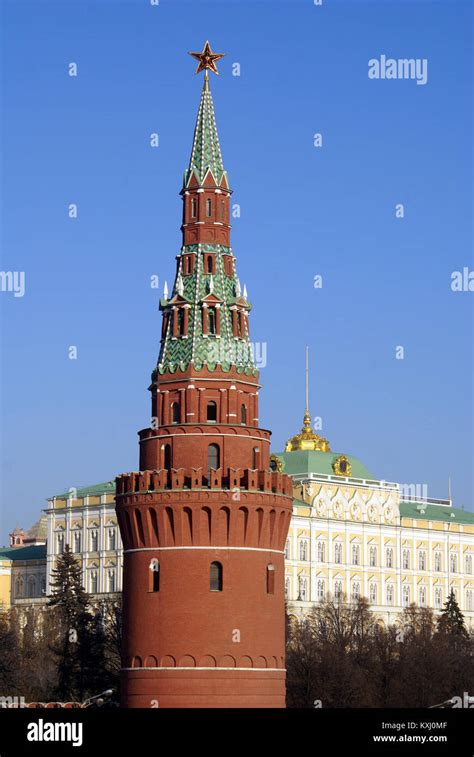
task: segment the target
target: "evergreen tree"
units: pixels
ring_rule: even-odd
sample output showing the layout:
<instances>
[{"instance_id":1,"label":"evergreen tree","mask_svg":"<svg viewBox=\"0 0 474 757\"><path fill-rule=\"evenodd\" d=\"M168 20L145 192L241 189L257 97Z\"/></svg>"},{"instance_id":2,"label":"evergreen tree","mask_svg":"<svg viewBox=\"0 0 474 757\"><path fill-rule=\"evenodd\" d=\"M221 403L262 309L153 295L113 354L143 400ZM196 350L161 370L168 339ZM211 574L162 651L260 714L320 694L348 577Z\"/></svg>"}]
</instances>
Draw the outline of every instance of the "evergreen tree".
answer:
<instances>
[{"instance_id":1,"label":"evergreen tree","mask_svg":"<svg viewBox=\"0 0 474 757\"><path fill-rule=\"evenodd\" d=\"M440 633L449 635L459 639L468 639L468 633L465 624L463 615L458 605L453 589L451 592L446 602L443 610L438 619L438 632Z\"/></svg>"},{"instance_id":2,"label":"evergreen tree","mask_svg":"<svg viewBox=\"0 0 474 757\"><path fill-rule=\"evenodd\" d=\"M56 566L52 571L53 579L51 585L52 589L51 594L48 600L48 605L53 606L60 607L64 618L72 625L86 612L90 603L89 597L82 585L82 568L80 564L76 559L70 549L69 545L66 545L63 554L59 556Z\"/></svg>"},{"instance_id":3,"label":"evergreen tree","mask_svg":"<svg viewBox=\"0 0 474 757\"><path fill-rule=\"evenodd\" d=\"M58 640L51 647L58 660L58 678L57 695L62 701L77 699L82 700L87 689L87 668L90 616L88 611L90 604L89 597L82 585L82 571L81 566L69 549L67 544L64 553L58 558L56 567L53 571L52 591L47 605L54 608L58 622Z\"/></svg>"}]
</instances>

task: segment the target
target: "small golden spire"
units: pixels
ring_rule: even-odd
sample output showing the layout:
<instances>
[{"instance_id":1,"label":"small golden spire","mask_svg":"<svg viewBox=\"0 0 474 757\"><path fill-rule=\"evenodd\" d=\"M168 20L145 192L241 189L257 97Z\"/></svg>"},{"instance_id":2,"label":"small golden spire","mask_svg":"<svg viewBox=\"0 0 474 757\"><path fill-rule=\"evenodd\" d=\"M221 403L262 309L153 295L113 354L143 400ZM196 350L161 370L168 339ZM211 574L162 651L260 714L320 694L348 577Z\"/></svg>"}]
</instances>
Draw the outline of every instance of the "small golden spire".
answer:
<instances>
[{"instance_id":1,"label":"small golden spire","mask_svg":"<svg viewBox=\"0 0 474 757\"><path fill-rule=\"evenodd\" d=\"M285 452L301 450L313 450L326 452L330 451L329 441L313 431L311 424L311 417L309 411L309 348L306 346L305 394L305 410L302 429L300 433L288 440L285 448Z\"/></svg>"},{"instance_id":2,"label":"small golden spire","mask_svg":"<svg viewBox=\"0 0 474 757\"><path fill-rule=\"evenodd\" d=\"M207 40L202 51L203 52L189 52L189 54L199 62L195 73L199 73L205 69L205 86L207 89L208 83L208 70L213 71L216 75L220 75L215 64L217 60L221 59L226 54L216 54L212 52L209 42Z\"/></svg>"}]
</instances>

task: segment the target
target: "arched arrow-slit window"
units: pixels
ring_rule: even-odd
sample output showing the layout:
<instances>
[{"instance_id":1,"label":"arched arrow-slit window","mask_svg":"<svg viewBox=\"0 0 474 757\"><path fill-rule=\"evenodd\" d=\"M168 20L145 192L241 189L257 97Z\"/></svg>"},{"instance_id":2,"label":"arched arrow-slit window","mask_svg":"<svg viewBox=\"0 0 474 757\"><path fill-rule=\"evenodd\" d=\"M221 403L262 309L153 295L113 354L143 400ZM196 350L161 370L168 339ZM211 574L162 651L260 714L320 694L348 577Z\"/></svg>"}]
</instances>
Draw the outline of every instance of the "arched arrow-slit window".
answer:
<instances>
[{"instance_id":1,"label":"arched arrow-slit window","mask_svg":"<svg viewBox=\"0 0 474 757\"><path fill-rule=\"evenodd\" d=\"M223 587L223 571L222 564L216 561L211 563L210 568L210 591L222 591Z\"/></svg>"},{"instance_id":2,"label":"arched arrow-slit window","mask_svg":"<svg viewBox=\"0 0 474 757\"><path fill-rule=\"evenodd\" d=\"M208 465L209 473L211 469L217 470L220 466L220 450L218 444L210 444L208 448Z\"/></svg>"}]
</instances>

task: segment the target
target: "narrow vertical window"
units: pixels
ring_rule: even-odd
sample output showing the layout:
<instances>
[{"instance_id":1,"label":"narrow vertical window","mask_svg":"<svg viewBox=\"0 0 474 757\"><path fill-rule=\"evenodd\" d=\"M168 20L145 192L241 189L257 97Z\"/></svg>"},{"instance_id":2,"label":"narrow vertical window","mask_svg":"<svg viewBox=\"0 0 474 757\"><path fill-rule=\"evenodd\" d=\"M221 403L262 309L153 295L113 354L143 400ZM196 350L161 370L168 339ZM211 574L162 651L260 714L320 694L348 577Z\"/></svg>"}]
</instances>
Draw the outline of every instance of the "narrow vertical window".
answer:
<instances>
[{"instance_id":1,"label":"narrow vertical window","mask_svg":"<svg viewBox=\"0 0 474 757\"><path fill-rule=\"evenodd\" d=\"M196 198L192 198L191 205L191 214L192 218L196 218L197 212L197 202Z\"/></svg>"},{"instance_id":2,"label":"narrow vertical window","mask_svg":"<svg viewBox=\"0 0 474 757\"><path fill-rule=\"evenodd\" d=\"M152 559L149 566L149 592L158 592L160 588L160 568L159 563L157 559Z\"/></svg>"},{"instance_id":3,"label":"narrow vertical window","mask_svg":"<svg viewBox=\"0 0 474 757\"><path fill-rule=\"evenodd\" d=\"M217 405L215 401L211 401L207 403L207 421L210 422L216 422L217 420Z\"/></svg>"},{"instance_id":4,"label":"narrow vertical window","mask_svg":"<svg viewBox=\"0 0 474 757\"><path fill-rule=\"evenodd\" d=\"M210 591L222 591L223 587L223 573L222 564L218 562L212 562L210 568Z\"/></svg>"},{"instance_id":5,"label":"narrow vertical window","mask_svg":"<svg viewBox=\"0 0 474 757\"><path fill-rule=\"evenodd\" d=\"M220 219L223 220L224 220L225 216L225 202L226 201L222 200L220 202Z\"/></svg>"},{"instance_id":6,"label":"narrow vertical window","mask_svg":"<svg viewBox=\"0 0 474 757\"><path fill-rule=\"evenodd\" d=\"M178 424L180 420L180 410L179 403L177 402L173 402L171 407L172 423L174 424Z\"/></svg>"},{"instance_id":7,"label":"narrow vertical window","mask_svg":"<svg viewBox=\"0 0 474 757\"><path fill-rule=\"evenodd\" d=\"M212 256L208 256L207 259L207 272L210 274L214 273L213 258Z\"/></svg>"},{"instance_id":8,"label":"narrow vertical window","mask_svg":"<svg viewBox=\"0 0 474 757\"><path fill-rule=\"evenodd\" d=\"M209 307L207 308L208 328L208 334L215 335L216 333L216 315L215 308Z\"/></svg>"},{"instance_id":9,"label":"narrow vertical window","mask_svg":"<svg viewBox=\"0 0 474 757\"><path fill-rule=\"evenodd\" d=\"M206 201L206 213L207 217L211 217L212 215L212 201L209 197Z\"/></svg>"},{"instance_id":10,"label":"narrow vertical window","mask_svg":"<svg viewBox=\"0 0 474 757\"><path fill-rule=\"evenodd\" d=\"M218 470L220 466L220 450L218 444L210 444L208 448L208 468L210 473L211 469Z\"/></svg>"},{"instance_id":11,"label":"narrow vertical window","mask_svg":"<svg viewBox=\"0 0 474 757\"><path fill-rule=\"evenodd\" d=\"M177 311L178 322L178 326L177 330L179 335L182 336L184 335L184 310L185 309L181 308Z\"/></svg>"},{"instance_id":12,"label":"narrow vertical window","mask_svg":"<svg viewBox=\"0 0 474 757\"><path fill-rule=\"evenodd\" d=\"M274 565L270 564L267 567L266 581L267 583L267 594L274 594L275 584L275 570Z\"/></svg>"},{"instance_id":13,"label":"narrow vertical window","mask_svg":"<svg viewBox=\"0 0 474 757\"><path fill-rule=\"evenodd\" d=\"M245 404L242 404L241 407L241 425L246 425L247 423L247 409Z\"/></svg>"},{"instance_id":14,"label":"narrow vertical window","mask_svg":"<svg viewBox=\"0 0 474 757\"><path fill-rule=\"evenodd\" d=\"M169 470L171 469L171 448L170 444L166 444L164 447L164 469Z\"/></svg>"}]
</instances>

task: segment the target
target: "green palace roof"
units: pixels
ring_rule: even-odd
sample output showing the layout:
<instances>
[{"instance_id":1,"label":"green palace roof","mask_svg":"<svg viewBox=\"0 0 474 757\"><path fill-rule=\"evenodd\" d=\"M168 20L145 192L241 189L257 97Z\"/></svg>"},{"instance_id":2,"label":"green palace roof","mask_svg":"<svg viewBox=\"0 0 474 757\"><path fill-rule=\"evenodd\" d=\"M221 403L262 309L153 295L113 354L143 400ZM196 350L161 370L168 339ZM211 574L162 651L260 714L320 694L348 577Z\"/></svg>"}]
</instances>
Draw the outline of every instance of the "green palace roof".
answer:
<instances>
[{"instance_id":1,"label":"green palace roof","mask_svg":"<svg viewBox=\"0 0 474 757\"><path fill-rule=\"evenodd\" d=\"M326 452L315 450L295 450L290 452L277 453L276 455L283 463L283 472L292 475L310 474L311 473L335 476L335 472L333 466L336 460L340 457L341 453L335 452ZM348 478L357 478L371 480L376 479L358 459L350 455L346 455L347 460L350 464L351 468L351 476Z\"/></svg>"},{"instance_id":2,"label":"green palace roof","mask_svg":"<svg viewBox=\"0 0 474 757\"><path fill-rule=\"evenodd\" d=\"M81 488L77 488L76 493L78 499L86 496L98 496L102 494L113 493L115 494L115 481L108 481L106 482L97 484ZM54 495L48 499L57 498L69 498L72 494L68 491Z\"/></svg>"},{"instance_id":3,"label":"green palace roof","mask_svg":"<svg viewBox=\"0 0 474 757\"><path fill-rule=\"evenodd\" d=\"M47 546L45 545L31 545L23 547L9 548L0 548L0 558L4 558L15 561L46 559L47 550Z\"/></svg>"},{"instance_id":4,"label":"green palace roof","mask_svg":"<svg viewBox=\"0 0 474 757\"><path fill-rule=\"evenodd\" d=\"M474 513L450 506L436 505L429 504L425 502L407 501L400 501L400 513L401 517L423 520L443 521L448 523L457 523L474 524Z\"/></svg>"}]
</instances>

